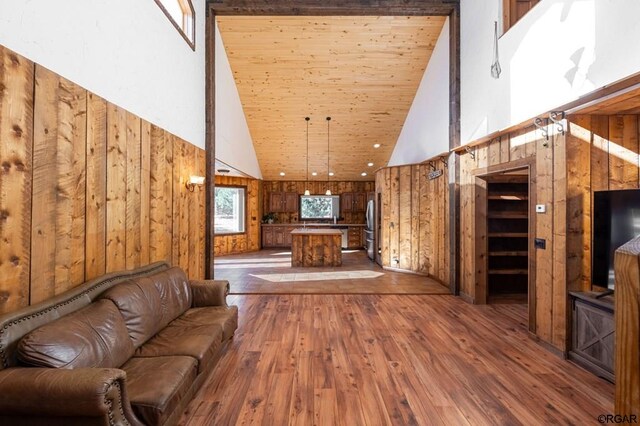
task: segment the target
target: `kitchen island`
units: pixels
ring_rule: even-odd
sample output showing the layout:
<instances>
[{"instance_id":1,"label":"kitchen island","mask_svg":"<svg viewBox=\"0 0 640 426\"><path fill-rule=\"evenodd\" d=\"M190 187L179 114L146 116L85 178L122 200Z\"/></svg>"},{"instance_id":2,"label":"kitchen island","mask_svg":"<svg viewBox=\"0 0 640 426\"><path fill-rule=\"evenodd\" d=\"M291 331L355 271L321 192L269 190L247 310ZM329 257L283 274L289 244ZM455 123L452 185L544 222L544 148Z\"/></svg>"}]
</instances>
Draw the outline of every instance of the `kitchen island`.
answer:
<instances>
[{"instance_id":1,"label":"kitchen island","mask_svg":"<svg viewBox=\"0 0 640 426\"><path fill-rule=\"evenodd\" d=\"M342 253L341 249L342 231L335 229L320 229L298 228L291 231L292 243L292 252L291 263L292 267L333 266L342 266Z\"/></svg>"}]
</instances>

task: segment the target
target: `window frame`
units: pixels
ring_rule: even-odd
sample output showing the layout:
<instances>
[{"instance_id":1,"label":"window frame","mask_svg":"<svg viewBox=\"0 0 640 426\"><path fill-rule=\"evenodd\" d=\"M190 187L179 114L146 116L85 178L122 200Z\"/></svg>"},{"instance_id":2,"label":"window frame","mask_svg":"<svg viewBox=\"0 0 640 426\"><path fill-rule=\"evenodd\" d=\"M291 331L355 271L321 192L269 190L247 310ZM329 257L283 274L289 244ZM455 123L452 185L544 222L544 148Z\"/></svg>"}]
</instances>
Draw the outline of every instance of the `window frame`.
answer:
<instances>
[{"instance_id":1,"label":"window frame","mask_svg":"<svg viewBox=\"0 0 640 426\"><path fill-rule=\"evenodd\" d=\"M154 0L159 7L172 24L177 30L181 36L187 43L194 52L196 48L196 15L195 10L193 6L192 0L177 0L180 2L184 2L189 8L191 12L192 20L191 36L193 40L190 39L183 29L182 26L177 23L162 3L162 0Z\"/></svg>"},{"instance_id":2,"label":"window frame","mask_svg":"<svg viewBox=\"0 0 640 426\"><path fill-rule=\"evenodd\" d=\"M309 195L309 196L301 194L298 200L298 214L299 220L304 221L310 220L327 221L331 221L334 217L328 218L303 218L302 213L302 201L304 197L308 198L315 197L336 199L338 204L337 207L338 212L336 217L340 217L340 215L342 208L342 199L341 195L334 194L330 195L319 194L315 195ZM332 210L333 212L333 205Z\"/></svg>"},{"instance_id":3,"label":"window frame","mask_svg":"<svg viewBox=\"0 0 640 426\"><path fill-rule=\"evenodd\" d=\"M219 184L215 183L215 188L229 188L244 189L244 231L240 232L236 232L220 233L215 231L215 223L214 226L214 236L223 236L246 235L248 232L248 208L247 185ZM215 208L215 192L214 194L214 210ZM214 224L215 222L215 212L214 214Z\"/></svg>"}]
</instances>

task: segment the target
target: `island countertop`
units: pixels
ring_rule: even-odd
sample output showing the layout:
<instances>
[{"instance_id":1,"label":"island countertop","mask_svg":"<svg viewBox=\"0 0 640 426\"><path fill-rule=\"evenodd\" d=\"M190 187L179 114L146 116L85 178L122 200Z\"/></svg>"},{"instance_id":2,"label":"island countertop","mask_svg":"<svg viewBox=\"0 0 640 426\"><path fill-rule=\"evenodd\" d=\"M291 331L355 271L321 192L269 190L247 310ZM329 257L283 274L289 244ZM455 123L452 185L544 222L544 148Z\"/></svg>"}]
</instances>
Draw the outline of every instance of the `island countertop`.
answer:
<instances>
[{"instance_id":1,"label":"island countertop","mask_svg":"<svg viewBox=\"0 0 640 426\"><path fill-rule=\"evenodd\" d=\"M306 223L307 229L310 227L321 227L325 228L336 227L364 227L367 225L363 224L341 223L334 224L332 223ZM281 226L301 228L304 226L303 222L297 222L295 223L272 223L274 224L262 223L261 226L264 227L276 227Z\"/></svg>"},{"instance_id":2,"label":"island countertop","mask_svg":"<svg viewBox=\"0 0 640 426\"><path fill-rule=\"evenodd\" d=\"M298 228L291 231L291 235L342 235L341 231L337 229L326 229L302 228Z\"/></svg>"}]
</instances>

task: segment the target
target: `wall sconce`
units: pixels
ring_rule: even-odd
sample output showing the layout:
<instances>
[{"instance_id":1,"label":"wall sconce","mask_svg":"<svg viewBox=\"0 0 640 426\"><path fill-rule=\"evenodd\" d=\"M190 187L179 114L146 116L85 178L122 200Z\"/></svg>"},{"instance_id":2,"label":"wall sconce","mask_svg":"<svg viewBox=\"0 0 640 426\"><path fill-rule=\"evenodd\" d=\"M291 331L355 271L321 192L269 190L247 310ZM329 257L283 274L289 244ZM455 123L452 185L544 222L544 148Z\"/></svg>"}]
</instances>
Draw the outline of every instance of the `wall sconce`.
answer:
<instances>
[{"instance_id":1,"label":"wall sconce","mask_svg":"<svg viewBox=\"0 0 640 426\"><path fill-rule=\"evenodd\" d=\"M194 192L196 187L200 188L200 186L204 185L205 177L203 176L191 175L189 179L186 184L186 188L191 192Z\"/></svg>"}]
</instances>

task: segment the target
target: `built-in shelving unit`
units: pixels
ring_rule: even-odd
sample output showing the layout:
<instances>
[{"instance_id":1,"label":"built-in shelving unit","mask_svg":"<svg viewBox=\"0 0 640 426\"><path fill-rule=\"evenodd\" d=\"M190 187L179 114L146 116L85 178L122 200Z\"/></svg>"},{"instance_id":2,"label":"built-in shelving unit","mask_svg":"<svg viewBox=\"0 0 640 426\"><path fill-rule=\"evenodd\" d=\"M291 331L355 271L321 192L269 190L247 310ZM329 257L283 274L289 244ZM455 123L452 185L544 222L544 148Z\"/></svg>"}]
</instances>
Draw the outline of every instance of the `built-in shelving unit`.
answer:
<instances>
[{"instance_id":1,"label":"built-in shelving unit","mask_svg":"<svg viewBox=\"0 0 640 426\"><path fill-rule=\"evenodd\" d=\"M487 209L488 261L487 267L488 301L493 302L507 299L526 302L528 290L528 243L529 211L528 176L511 176L503 181L487 181Z\"/></svg>"}]
</instances>

